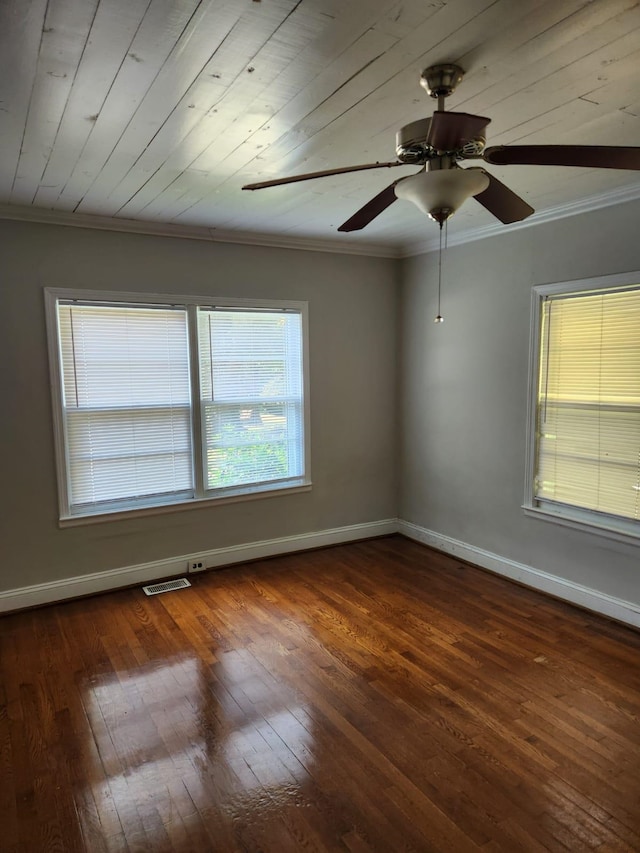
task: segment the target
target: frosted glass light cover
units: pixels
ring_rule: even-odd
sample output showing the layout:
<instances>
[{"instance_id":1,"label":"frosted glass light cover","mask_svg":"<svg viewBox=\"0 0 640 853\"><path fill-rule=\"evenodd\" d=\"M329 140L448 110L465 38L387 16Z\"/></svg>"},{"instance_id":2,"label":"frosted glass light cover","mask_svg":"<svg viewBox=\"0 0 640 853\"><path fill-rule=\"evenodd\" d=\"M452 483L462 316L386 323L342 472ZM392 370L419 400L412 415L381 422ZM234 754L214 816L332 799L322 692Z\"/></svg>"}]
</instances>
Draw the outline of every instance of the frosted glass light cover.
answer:
<instances>
[{"instance_id":1,"label":"frosted glass light cover","mask_svg":"<svg viewBox=\"0 0 640 853\"><path fill-rule=\"evenodd\" d=\"M489 186L489 178L481 169L444 169L418 174L401 180L395 187L395 194L400 199L411 201L421 210L428 215L437 210L448 209L454 213L468 198L484 191Z\"/></svg>"}]
</instances>

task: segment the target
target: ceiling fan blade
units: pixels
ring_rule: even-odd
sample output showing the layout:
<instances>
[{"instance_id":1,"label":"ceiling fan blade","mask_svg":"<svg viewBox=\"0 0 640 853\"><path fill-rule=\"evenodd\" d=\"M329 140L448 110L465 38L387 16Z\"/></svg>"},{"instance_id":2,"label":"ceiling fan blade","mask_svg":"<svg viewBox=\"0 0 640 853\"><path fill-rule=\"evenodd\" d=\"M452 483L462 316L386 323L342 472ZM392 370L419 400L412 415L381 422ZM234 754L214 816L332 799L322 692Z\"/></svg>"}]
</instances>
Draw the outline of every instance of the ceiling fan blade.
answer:
<instances>
[{"instance_id":1,"label":"ceiling fan blade","mask_svg":"<svg viewBox=\"0 0 640 853\"><path fill-rule=\"evenodd\" d=\"M490 122L490 118L464 113L435 111L431 117L429 130L426 142L438 151L456 151L464 147L468 142L484 135L484 130Z\"/></svg>"},{"instance_id":2,"label":"ceiling fan blade","mask_svg":"<svg viewBox=\"0 0 640 853\"><path fill-rule=\"evenodd\" d=\"M524 200L496 178L484 169L480 169L489 179L489 185L487 189L475 196L475 199L504 224L520 221L534 213L534 209Z\"/></svg>"},{"instance_id":3,"label":"ceiling fan blade","mask_svg":"<svg viewBox=\"0 0 640 853\"><path fill-rule=\"evenodd\" d=\"M313 179L318 178L331 176L364 170L408 165L399 161L391 162L379 162L325 170L269 180L246 185L241 188L244 190L255 190Z\"/></svg>"},{"instance_id":4,"label":"ceiling fan blade","mask_svg":"<svg viewBox=\"0 0 640 853\"><path fill-rule=\"evenodd\" d=\"M341 232L350 232L362 229L394 202L397 200L394 189L398 181L394 181L393 183L384 189L362 207L352 216L340 226L337 230Z\"/></svg>"},{"instance_id":5,"label":"ceiling fan blade","mask_svg":"<svg viewBox=\"0 0 640 853\"><path fill-rule=\"evenodd\" d=\"M574 166L634 170L640 170L640 147L561 145L525 145L523 146L493 146L486 149L483 156L487 162L497 165L509 165L513 164Z\"/></svg>"}]
</instances>

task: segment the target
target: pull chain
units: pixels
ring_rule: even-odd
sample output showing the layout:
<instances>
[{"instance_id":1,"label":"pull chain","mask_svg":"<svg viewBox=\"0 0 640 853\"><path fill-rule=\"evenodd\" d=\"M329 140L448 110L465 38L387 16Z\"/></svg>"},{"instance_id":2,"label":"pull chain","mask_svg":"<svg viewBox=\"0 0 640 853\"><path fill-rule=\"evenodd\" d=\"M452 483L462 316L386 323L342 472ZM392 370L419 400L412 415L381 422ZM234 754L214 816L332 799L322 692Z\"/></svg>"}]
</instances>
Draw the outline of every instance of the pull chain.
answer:
<instances>
[{"instance_id":1,"label":"pull chain","mask_svg":"<svg viewBox=\"0 0 640 853\"><path fill-rule=\"evenodd\" d=\"M440 220L439 249L438 278L437 316L433 319L435 323L441 323L445 320L441 315L441 292L442 270L442 262L443 248L442 244L443 240L443 222Z\"/></svg>"}]
</instances>

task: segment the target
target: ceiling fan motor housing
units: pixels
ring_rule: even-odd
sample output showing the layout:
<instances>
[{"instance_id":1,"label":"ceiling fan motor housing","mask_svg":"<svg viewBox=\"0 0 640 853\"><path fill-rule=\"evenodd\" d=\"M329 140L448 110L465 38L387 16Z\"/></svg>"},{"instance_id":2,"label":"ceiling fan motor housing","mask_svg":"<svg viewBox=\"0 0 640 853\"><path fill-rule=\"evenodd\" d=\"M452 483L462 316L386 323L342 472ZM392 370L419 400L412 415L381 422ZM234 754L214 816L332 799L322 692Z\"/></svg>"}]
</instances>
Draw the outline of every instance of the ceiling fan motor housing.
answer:
<instances>
[{"instance_id":1,"label":"ceiling fan motor housing","mask_svg":"<svg viewBox=\"0 0 640 853\"><path fill-rule=\"evenodd\" d=\"M409 164L424 165L437 156L437 152L427 141L429 134L431 122L431 118L423 118L402 127L396 134L396 155L401 162ZM467 141L455 153L456 159L475 158L482 156L486 142L484 135Z\"/></svg>"},{"instance_id":2,"label":"ceiling fan motor housing","mask_svg":"<svg viewBox=\"0 0 640 853\"><path fill-rule=\"evenodd\" d=\"M430 159L432 148L427 142L430 125L430 118L423 118L402 127L396 134L396 155L403 163L423 165Z\"/></svg>"}]
</instances>

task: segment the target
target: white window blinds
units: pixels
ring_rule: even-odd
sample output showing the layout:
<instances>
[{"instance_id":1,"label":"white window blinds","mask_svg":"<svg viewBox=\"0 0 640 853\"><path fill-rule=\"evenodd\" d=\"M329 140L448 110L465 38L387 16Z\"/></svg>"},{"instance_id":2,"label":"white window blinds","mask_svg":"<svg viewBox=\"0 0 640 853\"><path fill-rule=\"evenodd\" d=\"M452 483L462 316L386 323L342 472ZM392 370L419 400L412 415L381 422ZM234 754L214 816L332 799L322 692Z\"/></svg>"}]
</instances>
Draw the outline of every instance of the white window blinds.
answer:
<instances>
[{"instance_id":1,"label":"white window blinds","mask_svg":"<svg viewBox=\"0 0 640 853\"><path fill-rule=\"evenodd\" d=\"M233 302L222 299L215 306L196 297L45 290L51 361L53 408L62 523L77 524L82 517L104 515L200 501L266 495L275 490L309 489L308 406L306 388L306 304L301 302Z\"/></svg>"},{"instance_id":2,"label":"white window blinds","mask_svg":"<svg viewBox=\"0 0 640 853\"><path fill-rule=\"evenodd\" d=\"M218 489L251 483L261 484L299 477L304 475L303 397L302 376L302 320L298 312L223 309L199 309L198 326L205 489Z\"/></svg>"},{"instance_id":3,"label":"white window blinds","mask_svg":"<svg viewBox=\"0 0 640 853\"><path fill-rule=\"evenodd\" d=\"M87 305L61 302L58 306L58 324L63 393L62 407L67 469L69 510L72 514L116 507L130 507L174 497L186 497L193 494L190 387L186 311L181 309L128 306Z\"/></svg>"},{"instance_id":4,"label":"white window blinds","mask_svg":"<svg viewBox=\"0 0 640 853\"><path fill-rule=\"evenodd\" d=\"M566 294L546 298L543 303L541 331L541 352L537 402L537 423L538 439L535 495L538 500L574 506L629 519L640 519L640 288L610 292Z\"/></svg>"}]
</instances>

